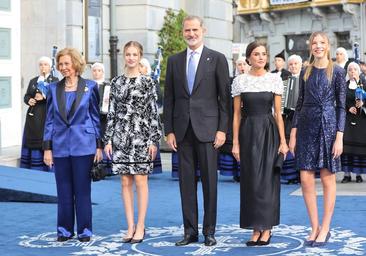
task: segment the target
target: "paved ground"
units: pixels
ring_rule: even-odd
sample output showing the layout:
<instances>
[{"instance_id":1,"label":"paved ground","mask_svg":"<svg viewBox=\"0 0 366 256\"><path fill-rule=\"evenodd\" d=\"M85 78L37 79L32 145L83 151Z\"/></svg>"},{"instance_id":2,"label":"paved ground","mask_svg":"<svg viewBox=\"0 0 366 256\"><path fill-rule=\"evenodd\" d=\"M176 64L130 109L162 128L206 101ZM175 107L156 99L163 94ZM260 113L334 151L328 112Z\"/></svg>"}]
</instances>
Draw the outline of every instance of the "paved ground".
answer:
<instances>
[{"instance_id":1,"label":"paved ground","mask_svg":"<svg viewBox=\"0 0 366 256\"><path fill-rule=\"evenodd\" d=\"M90 243L82 244L74 239L66 243L55 243L56 204L34 203L15 203L7 202L0 203L0 256L39 256L88 255L108 256L127 255L232 255L278 255L299 256L366 255L366 209L365 184L338 184L338 193L335 212L332 224L332 236L328 245L323 248L314 248L304 247L303 240L308 232L309 223L302 197L293 195L300 195L298 185L283 185L281 191L281 225L274 229L274 235L270 246L250 248L246 247L244 243L250 236L250 231L238 228L239 212L239 184L233 182L230 177L219 177L218 196L218 212L216 236L219 242L217 246L209 248L202 245L202 236L199 242L186 247L178 248L174 246L174 242L182 236L181 217L178 182L170 177L170 154L162 154L164 173L151 176L149 180L150 198L148 214L146 222L147 228L147 234L144 243L136 245L123 244L119 241L125 231L126 225L120 195L120 184L119 177L113 177L101 182L93 183L93 230L95 235ZM43 173L40 179L39 172L29 171L29 175L24 176L24 188L40 180L39 187L44 191L55 190L54 178L52 173ZM202 219L202 192L199 184L200 224ZM322 197L319 195L319 207L322 212ZM0 184L4 177L0 175ZM20 177L18 183L23 182Z\"/></svg>"}]
</instances>

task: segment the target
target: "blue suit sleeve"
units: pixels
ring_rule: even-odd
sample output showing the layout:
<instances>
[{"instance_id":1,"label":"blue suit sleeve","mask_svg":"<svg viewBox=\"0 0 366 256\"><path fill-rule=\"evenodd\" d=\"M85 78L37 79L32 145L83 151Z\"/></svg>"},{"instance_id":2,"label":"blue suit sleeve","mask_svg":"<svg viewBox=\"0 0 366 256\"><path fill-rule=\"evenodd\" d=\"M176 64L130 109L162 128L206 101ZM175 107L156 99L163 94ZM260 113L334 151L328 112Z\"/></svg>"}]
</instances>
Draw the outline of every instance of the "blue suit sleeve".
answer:
<instances>
[{"instance_id":1,"label":"blue suit sleeve","mask_svg":"<svg viewBox=\"0 0 366 256\"><path fill-rule=\"evenodd\" d=\"M99 93L98 88L96 82L92 87L92 91L90 99L89 107L89 111L90 115L92 121L96 136L96 142L97 148L103 148L102 139L101 141L100 122L99 98Z\"/></svg>"}]
</instances>

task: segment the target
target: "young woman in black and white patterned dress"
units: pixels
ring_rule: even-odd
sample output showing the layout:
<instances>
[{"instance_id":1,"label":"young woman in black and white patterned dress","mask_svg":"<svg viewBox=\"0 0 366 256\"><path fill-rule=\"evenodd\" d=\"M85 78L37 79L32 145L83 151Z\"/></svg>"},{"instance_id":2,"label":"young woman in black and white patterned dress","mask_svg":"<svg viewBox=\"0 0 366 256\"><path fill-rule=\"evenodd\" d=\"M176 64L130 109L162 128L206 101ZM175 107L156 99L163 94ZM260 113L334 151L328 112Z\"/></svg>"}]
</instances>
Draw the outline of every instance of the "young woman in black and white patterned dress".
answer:
<instances>
[{"instance_id":1,"label":"young woman in black and white patterned dress","mask_svg":"<svg viewBox=\"0 0 366 256\"><path fill-rule=\"evenodd\" d=\"M153 80L146 76L140 74L139 69L139 63L143 53L142 45L137 42L131 41L125 45L123 50L125 65L125 74L115 77L111 82L111 91L109 109L107 117L107 125L104 138L106 143L105 152L110 159L112 158L112 171L116 174L121 174L122 192L128 228L126 235L121 241L127 243L137 243L142 242L145 234L145 227L144 225L148 202L148 174L152 173L153 167L153 160L156 158L157 146L161 137L161 126L157 109L155 87ZM134 217L134 200L133 183L135 183L137 192L138 214L137 224L135 226Z\"/></svg>"}]
</instances>

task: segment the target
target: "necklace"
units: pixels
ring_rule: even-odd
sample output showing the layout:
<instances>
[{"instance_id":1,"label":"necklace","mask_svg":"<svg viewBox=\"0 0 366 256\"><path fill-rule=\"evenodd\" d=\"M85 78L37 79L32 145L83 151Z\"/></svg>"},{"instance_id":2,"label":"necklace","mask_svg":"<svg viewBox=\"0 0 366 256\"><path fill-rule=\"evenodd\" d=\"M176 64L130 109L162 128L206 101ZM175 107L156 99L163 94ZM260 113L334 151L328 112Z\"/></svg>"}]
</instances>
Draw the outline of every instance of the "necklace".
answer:
<instances>
[{"instance_id":1,"label":"necklace","mask_svg":"<svg viewBox=\"0 0 366 256\"><path fill-rule=\"evenodd\" d=\"M65 84L65 88L72 88L76 87L77 83L77 81L73 82L73 81L70 82L66 81Z\"/></svg>"}]
</instances>

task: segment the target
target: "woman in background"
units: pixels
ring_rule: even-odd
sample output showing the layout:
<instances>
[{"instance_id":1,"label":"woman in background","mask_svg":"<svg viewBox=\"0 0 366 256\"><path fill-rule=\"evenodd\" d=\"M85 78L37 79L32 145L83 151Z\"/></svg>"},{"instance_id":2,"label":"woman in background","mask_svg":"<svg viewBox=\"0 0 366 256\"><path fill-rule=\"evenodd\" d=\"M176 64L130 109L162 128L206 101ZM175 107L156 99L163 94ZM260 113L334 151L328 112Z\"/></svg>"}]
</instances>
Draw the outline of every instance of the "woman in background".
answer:
<instances>
[{"instance_id":1,"label":"woman in background","mask_svg":"<svg viewBox=\"0 0 366 256\"><path fill-rule=\"evenodd\" d=\"M366 117L365 110L363 106L366 99L360 98L356 98L356 89L360 90L361 89L366 90L366 85L361 83L360 74L361 72L359 64L352 62L348 66L348 76L349 80L347 82L346 109L347 112L346 117L346 121L343 141L344 145L343 154L341 155L342 171L344 171L344 177L341 183L346 183L351 182L351 172L356 173L356 182L359 183L363 182L361 174L366 174Z\"/></svg>"},{"instance_id":2,"label":"woman in background","mask_svg":"<svg viewBox=\"0 0 366 256\"><path fill-rule=\"evenodd\" d=\"M20 167L23 168L40 170L45 171L49 171L50 169L43 161L43 152L42 147L44 128L46 113L46 102L48 86L49 84L58 80L57 78L52 76L51 71L52 61L49 57L43 56L38 60L39 70L39 75L30 80L26 93L24 96L24 101L29 107L26 116L23 138L23 143L21 153Z\"/></svg>"},{"instance_id":3,"label":"woman in background","mask_svg":"<svg viewBox=\"0 0 366 256\"><path fill-rule=\"evenodd\" d=\"M314 32L310 37L309 41L310 59L309 64L305 70L300 74L300 81L299 96L293 120L293 127L291 131L289 145L291 153L295 155L296 161L296 167L300 172L301 186L311 225L311 233L305 241L305 245L314 247L326 245L331 235L330 230L330 226L335 204L336 194L336 179L335 172L341 171L341 163L340 158L343 148L343 134L345 123L346 114L345 110L346 88L344 69L334 64L331 60L329 38L324 32ZM315 174L316 170L320 170L320 175L323 188L324 209L322 223L319 223L315 183Z\"/></svg>"},{"instance_id":4,"label":"woman in background","mask_svg":"<svg viewBox=\"0 0 366 256\"><path fill-rule=\"evenodd\" d=\"M92 235L91 179L90 172L94 162L99 162L102 158L102 144L100 134L99 99L98 86L94 81L83 79L81 75L85 67L85 62L78 50L71 48L65 48L56 55L57 68L64 77L60 82L50 84L47 102L47 112L43 142L44 154L44 161L49 167L54 166L57 190L58 203L57 226L57 241L62 242L70 240L74 235L75 214L77 226L77 236L80 242L89 242Z\"/></svg>"},{"instance_id":5,"label":"woman in background","mask_svg":"<svg viewBox=\"0 0 366 256\"><path fill-rule=\"evenodd\" d=\"M109 107L110 84L109 82L105 80L105 71L104 64L97 62L91 66L92 76L94 81L98 84L98 88L100 100L99 103L100 115L101 137L102 139L103 137L105 132L107 120L107 115ZM111 175L112 173L112 164L111 160L107 158L107 157L104 152L103 154L103 158L102 163L106 174Z\"/></svg>"},{"instance_id":6,"label":"woman in background","mask_svg":"<svg viewBox=\"0 0 366 256\"><path fill-rule=\"evenodd\" d=\"M125 74L114 78L111 82L111 87L110 104L107 119L107 126L104 139L106 144L105 151L109 159L113 159L112 166L112 171L116 174L121 174L122 194L125 209L126 219L128 227L126 235L122 239L122 243L139 243L143 241L145 234L145 220L148 203L148 174L151 174L153 170L153 161L156 157L157 149L161 136L161 126L158 112L157 110L155 84L151 78L140 73L139 64L144 51L141 44L135 41L131 41L126 43L123 49L123 53L125 65ZM138 214L137 223L135 226L134 215L134 194L133 185L135 182L137 194Z\"/></svg>"},{"instance_id":7,"label":"woman in background","mask_svg":"<svg viewBox=\"0 0 366 256\"><path fill-rule=\"evenodd\" d=\"M229 114L230 118L229 123L229 127L226 136L226 140L223 146L219 148L220 154L219 152L218 168L221 175L226 176L233 176L233 180L236 182L240 182L240 164L235 158L232 153L233 139L232 129L233 117L233 101L234 100L230 99L230 105ZM246 60L245 56L240 56L236 61L235 74L234 78L242 74L248 74L250 67ZM230 85L230 92L232 88L232 85Z\"/></svg>"},{"instance_id":8,"label":"woman in background","mask_svg":"<svg viewBox=\"0 0 366 256\"><path fill-rule=\"evenodd\" d=\"M335 63L342 68L345 68L343 69L347 70L348 65L350 62L348 55L348 54L345 48L341 47L340 47L336 49L336 58Z\"/></svg>"}]
</instances>

